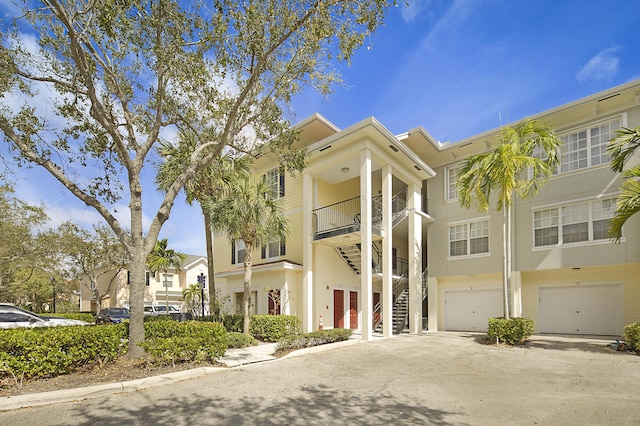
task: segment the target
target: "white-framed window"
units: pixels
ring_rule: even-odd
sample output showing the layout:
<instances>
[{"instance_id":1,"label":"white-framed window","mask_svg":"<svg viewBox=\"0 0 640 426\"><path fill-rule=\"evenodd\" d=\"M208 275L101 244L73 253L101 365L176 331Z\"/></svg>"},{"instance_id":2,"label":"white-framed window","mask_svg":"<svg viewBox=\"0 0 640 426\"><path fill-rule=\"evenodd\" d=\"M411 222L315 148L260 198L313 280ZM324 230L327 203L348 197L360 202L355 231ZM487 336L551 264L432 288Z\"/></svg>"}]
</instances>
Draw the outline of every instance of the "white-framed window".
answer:
<instances>
[{"instance_id":1,"label":"white-framed window","mask_svg":"<svg viewBox=\"0 0 640 426\"><path fill-rule=\"evenodd\" d=\"M533 211L534 247L540 247L564 244L578 243L608 239L608 229L610 220L614 216L616 208L616 197L587 201Z\"/></svg>"},{"instance_id":2,"label":"white-framed window","mask_svg":"<svg viewBox=\"0 0 640 426\"><path fill-rule=\"evenodd\" d=\"M277 166L267 171L263 177L267 181L272 182L272 198L277 199L285 196L285 175L283 166Z\"/></svg>"},{"instance_id":3,"label":"white-framed window","mask_svg":"<svg viewBox=\"0 0 640 426\"><path fill-rule=\"evenodd\" d=\"M446 189L445 187L446 200L454 200L458 198L457 183L457 177L460 170L462 166L462 162L454 165L448 166L445 169L445 181Z\"/></svg>"},{"instance_id":4,"label":"white-framed window","mask_svg":"<svg viewBox=\"0 0 640 426\"><path fill-rule=\"evenodd\" d=\"M607 142L615 136L615 131L621 128L622 122L621 116L616 118L593 124L589 126L572 130L560 135L563 142L561 161L559 169L559 173L565 173L577 170L608 163L610 159L606 152Z\"/></svg>"},{"instance_id":5,"label":"white-framed window","mask_svg":"<svg viewBox=\"0 0 640 426\"><path fill-rule=\"evenodd\" d=\"M170 288L174 287L173 286L173 284L174 274L170 273L164 273L163 276L163 287Z\"/></svg>"},{"instance_id":6,"label":"white-framed window","mask_svg":"<svg viewBox=\"0 0 640 426\"><path fill-rule=\"evenodd\" d=\"M282 256L286 255L286 239L281 239L283 240L278 240L270 242L266 245L262 246L261 253L261 259L273 259Z\"/></svg>"},{"instance_id":7,"label":"white-framed window","mask_svg":"<svg viewBox=\"0 0 640 426\"><path fill-rule=\"evenodd\" d=\"M234 264L243 264L245 259L246 251L245 242L239 239L232 242L231 258L232 256L231 263Z\"/></svg>"},{"instance_id":8,"label":"white-framed window","mask_svg":"<svg viewBox=\"0 0 640 426\"><path fill-rule=\"evenodd\" d=\"M454 224L449 226L449 256L452 257L474 255L485 254L489 253L489 219L483 219L470 222Z\"/></svg>"}]
</instances>

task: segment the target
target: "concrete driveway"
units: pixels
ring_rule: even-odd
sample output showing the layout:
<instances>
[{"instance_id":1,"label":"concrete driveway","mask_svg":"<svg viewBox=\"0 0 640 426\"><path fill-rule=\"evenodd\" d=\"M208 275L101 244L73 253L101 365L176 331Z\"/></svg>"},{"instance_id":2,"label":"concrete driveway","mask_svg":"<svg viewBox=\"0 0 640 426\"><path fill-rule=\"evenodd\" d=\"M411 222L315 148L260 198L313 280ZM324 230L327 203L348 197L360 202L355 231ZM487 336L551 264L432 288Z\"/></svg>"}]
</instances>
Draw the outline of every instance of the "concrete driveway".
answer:
<instances>
[{"instance_id":1,"label":"concrete driveway","mask_svg":"<svg viewBox=\"0 0 640 426\"><path fill-rule=\"evenodd\" d=\"M0 424L13 425L91 424L100 425L132 424L187 425L210 424L237 425L385 425L394 424L479 425L590 425L595 424L636 425L640 423L640 356L610 350L608 340L598 340L552 337L532 337L526 347L507 347L479 344L475 335L462 333L428 333L325 348L277 360L221 370L204 377L156 386L134 392L117 394L68 403L17 410L0 413Z\"/></svg>"}]
</instances>

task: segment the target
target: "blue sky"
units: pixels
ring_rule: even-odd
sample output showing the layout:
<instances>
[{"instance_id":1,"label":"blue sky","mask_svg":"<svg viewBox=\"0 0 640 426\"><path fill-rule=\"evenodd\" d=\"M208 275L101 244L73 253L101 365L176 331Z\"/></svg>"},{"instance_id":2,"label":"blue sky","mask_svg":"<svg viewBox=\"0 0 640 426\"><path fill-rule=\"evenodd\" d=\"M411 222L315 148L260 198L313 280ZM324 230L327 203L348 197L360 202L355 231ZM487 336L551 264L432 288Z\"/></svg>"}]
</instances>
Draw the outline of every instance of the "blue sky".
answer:
<instances>
[{"instance_id":1,"label":"blue sky","mask_svg":"<svg viewBox=\"0 0 640 426\"><path fill-rule=\"evenodd\" d=\"M398 134L421 125L441 142L459 140L517 120L581 98L640 77L640 25L637 20L640 0L579 0L413 0L408 8L402 0L398 0L399 5L390 10L384 27L366 40L365 45L353 58L351 66L338 66L345 81L330 97L321 97L309 89L293 100L291 121L297 122L317 111L339 127L344 128L373 115L392 132ZM54 224L70 219L86 226L102 220L43 172L33 169L18 171L17 195L25 201L45 204ZM172 248L191 254L205 254L202 219L198 206L189 207L180 196L160 237L167 237ZM158 208L152 199L148 201L149 216ZM149 182L144 190L154 191ZM126 223L126 215L120 217Z\"/></svg>"}]
</instances>

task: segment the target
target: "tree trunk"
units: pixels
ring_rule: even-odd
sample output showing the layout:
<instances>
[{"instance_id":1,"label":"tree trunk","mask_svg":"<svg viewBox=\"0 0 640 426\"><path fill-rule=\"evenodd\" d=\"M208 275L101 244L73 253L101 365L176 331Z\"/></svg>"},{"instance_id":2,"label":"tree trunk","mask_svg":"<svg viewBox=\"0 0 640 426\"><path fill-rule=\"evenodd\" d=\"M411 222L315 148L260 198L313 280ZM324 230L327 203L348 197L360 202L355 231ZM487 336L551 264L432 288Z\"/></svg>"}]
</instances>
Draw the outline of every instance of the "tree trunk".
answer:
<instances>
[{"instance_id":1,"label":"tree trunk","mask_svg":"<svg viewBox=\"0 0 640 426\"><path fill-rule=\"evenodd\" d=\"M511 211L511 207L508 203L506 206L506 219L507 223L506 228L506 247L507 251L506 262L506 271L507 275L506 282L507 305L509 318L513 317L513 308L511 286L512 264L512 242L511 240L512 236Z\"/></svg>"},{"instance_id":2,"label":"tree trunk","mask_svg":"<svg viewBox=\"0 0 640 426\"><path fill-rule=\"evenodd\" d=\"M508 280L507 241L508 237L507 232L507 209L506 204L503 200L503 224L502 228L503 240L503 304L503 314L505 319L510 319L509 304L509 285Z\"/></svg>"},{"instance_id":3,"label":"tree trunk","mask_svg":"<svg viewBox=\"0 0 640 426\"><path fill-rule=\"evenodd\" d=\"M244 275L244 295L243 299L244 313L244 317L243 334L250 334L251 296L251 292L252 254L253 245L246 242L245 243Z\"/></svg>"},{"instance_id":4,"label":"tree trunk","mask_svg":"<svg viewBox=\"0 0 640 426\"><path fill-rule=\"evenodd\" d=\"M215 273L214 264L213 239L212 236L211 222L209 214L202 208L204 218L207 262L208 276L209 286L208 290L209 294L209 313L215 317L213 318L218 318L219 314L220 314L217 302L215 282L214 271Z\"/></svg>"},{"instance_id":5,"label":"tree trunk","mask_svg":"<svg viewBox=\"0 0 640 426\"><path fill-rule=\"evenodd\" d=\"M144 341L144 328L143 317L144 313L143 309L144 299L146 254L143 249L142 238L139 238L140 242L134 247L135 251L131 253L130 274L130 287L129 306L130 312L129 335L129 342L127 356L130 358L142 358L145 354L144 349L138 345Z\"/></svg>"}]
</instances>

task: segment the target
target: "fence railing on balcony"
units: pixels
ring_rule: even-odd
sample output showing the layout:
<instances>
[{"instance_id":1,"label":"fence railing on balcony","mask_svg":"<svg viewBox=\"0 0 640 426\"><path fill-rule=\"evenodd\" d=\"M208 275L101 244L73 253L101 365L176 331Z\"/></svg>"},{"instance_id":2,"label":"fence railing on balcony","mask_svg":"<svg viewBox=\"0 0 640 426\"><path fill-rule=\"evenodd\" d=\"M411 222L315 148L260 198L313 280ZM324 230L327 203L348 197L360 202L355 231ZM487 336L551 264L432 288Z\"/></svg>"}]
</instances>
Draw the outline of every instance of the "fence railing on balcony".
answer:
<instances>
[{"instance_id":1,"label":"fence railing on balcony","mask_svg":"<svg viewBox=\"0 0 640 426\"><path fill-rule=\"evenodd\" d=\"M312 211L314 240L316 240L330 237L359 231L361 222L361 207L360 203L361 197L359 196L353 198L326 206L321 207ZM379 228L381 221L381 196L372 197L372 226Z\"/></svg>"}]
</instances>

